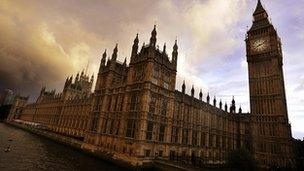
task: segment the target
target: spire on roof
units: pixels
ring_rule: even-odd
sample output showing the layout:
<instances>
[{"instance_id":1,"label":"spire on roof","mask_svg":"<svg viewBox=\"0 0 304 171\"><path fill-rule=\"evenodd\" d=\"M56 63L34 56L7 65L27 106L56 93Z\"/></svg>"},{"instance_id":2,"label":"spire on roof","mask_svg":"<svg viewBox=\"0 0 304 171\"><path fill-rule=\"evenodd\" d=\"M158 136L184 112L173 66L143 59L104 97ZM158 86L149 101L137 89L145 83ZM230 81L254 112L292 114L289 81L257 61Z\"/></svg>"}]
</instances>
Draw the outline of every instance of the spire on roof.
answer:
<instances>
[{"instance_id":1,"label":"spire on roof","mask_svg":"<svg viewBox=\"0 0 304 171\"><path fill-rule=\"evenodd\" d=\"M253 14L253 24L250 29L249 31L258 30L258 29L266 27L271 26L271 23L269 22L268 15L267 11L265 10L260 0L258 0L256 8Z\"/></svg>"},{"instance_id":2,"label":"spire on roof","mask_svg":"<svg viewBox=\"0 0 304 171\"><path fill-rule=\"evenodd\" d=\"M157 38L156 37L157 34L156 29L156 25L154 25L154 28L151 33L150 44L150 46L155 47Z\"/></svg>"},{"instance_id":3,"label":"spire on roof","mask_svg":"<svg viewBox=\"0 0 304 171\"><path fill-rule=\"evenodd\" d=\"M185 88L186 90L185 81L184 79L182 86L182 93L185 94Z\"/></svg>"},{"instance_id":4,"label":"spire on roof","mask_svg":"<svg viewBox=\"0 0 304 171\"><path fill-rule=\"evenodd\" d=\"M177 66L177 62L178 52L177 40L176 38L175 43L173 47L172 56L172 61L175 66Z\"/></svg>"},{"instance_id":5,"label":"spire on roof","mask_svg":"<svg viewBox=\"0 0 304 171\"><path fill-rule=\"evenodd\" d=\"M94 80L94 72L91 77L90 83L91 82L95 81Z\"/></svg>"},{"instance_id":6,"label":"spire on roof","mask_svg":"<svg viewBox=\"0 0 304 171\"><path fill-rule=\"evenodd\" d=\"M194 97L194 91L195 93L194 86L195 85L192 85L191 94L192 97Z\"/></svg>"},{"instance_id":7,"label":"spire on roof","mask_svg":"<svg viewBox=\"0 0 304 171\"><path fill-rule=\"evenodd\" d=\"M176 51L178 50L177 40L176 38L175 43L173 47L173 50Z\"/></svg>"},{"instance_id":8,"label":"spire on roof","mask_svg":"<svg viewBox=\"0 0 304 171\"><path fill-rule=\"evenodd\" d=\"M105 49L103 54L102 57L105 58L106 58L107 54L107 52L106 54L107 49Z\"/></svg>"},{"instance_id":9,"label":"spire on roof","mask_svg":"<svg viewBox=\"0 0 304 171\"><path fill-rule=\"evenodd\" d=\"M222 109L222 100L220 98L219 108Z\"/></svg>"},{"instance_id":10,"label":"spire on roof","mask_svg":"<svg viewBox=\"0 0 304 171\"><path fill-rule=\"evenodd\" d=\"M163 50L164 55L166 52L166 43L164 43Z\"/></svg>"},{"instance_id":11,"label":"spire on roof","mask_svg":"<svg viewBox=\"0 0 304 171\"><path fill-rule=\"evenodd\" d=\"M85 69L85 74L86 76L88 71L89 65L89 58Z\"/></svg>"},{"instance_id":12,"label":"spire on roof","mask_svg":"<svg viewBox=\"0 0 304 171\"><path fill-rule=\"evenodd\" d=\"M258 0L257 6L255 10L253 15L255 15L259 14L263 12L267 12L266 11L263 6L260 0Z\"/></svg>"},{"instance_id":13,"label":"spire on roof","mask_svg":"<svg viewBox=\"0 0 304 171\"><path fill-rule=\"evenodd\" d=\"M134 40L134 44L138 44L139 42L138 34L137 32L136 37Z\"/></svg>"},{"instance_id":14,"label":"spire on roof","mask_svg":"<svg viewBox=\"0 0 304 171\"><path fill-rule=\"evenodd\" d=\"M117 57L118 47L118 43L116 43L116 45L113 51L112 58L113 61L116 61Z\"/></svg>"},{"instance_id":15,"label":"spire on roof","mask_svg":"<svg viewBox=\"0 0 304 171\"><path fill-rule=\"evenodd\" d=\"M123 64L125 67L127 62L127 57L125 57Z\"/></svg>"}]
</instances>

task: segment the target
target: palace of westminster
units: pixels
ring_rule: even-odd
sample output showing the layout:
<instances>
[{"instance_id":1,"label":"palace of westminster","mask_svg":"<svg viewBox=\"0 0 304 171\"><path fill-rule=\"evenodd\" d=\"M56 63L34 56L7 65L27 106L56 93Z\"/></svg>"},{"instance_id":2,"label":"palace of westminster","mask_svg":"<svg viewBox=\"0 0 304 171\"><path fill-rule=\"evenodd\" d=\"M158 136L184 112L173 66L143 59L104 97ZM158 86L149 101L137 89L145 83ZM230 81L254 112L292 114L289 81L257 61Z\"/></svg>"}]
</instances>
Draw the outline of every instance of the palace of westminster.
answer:
<instances>
[{"instance_id":1,"label":"palace of westminster","mask_svg":"<svg viewBox=\"0 0 304 171\"><path fill-rule=\"evenodd\" d=\"M116 158L138 165L151 162L157 157L166 160L200 161L206 164L224 164L227 152L241 148L249 149L261 166L278 166L283 167L290 166L293 162L291 127L289 123L286 102L283 72L283 58L280 39L274 27L270 22L266 11L259 0L253 15L253 23L246 36L246 44L248 68L250 95L250 113L242 113L242 109L236 109L234 98L230 106L219 103L214 99L210 101L209 94L203 102L203 95L200 91L198 99L194 97L195 91L192 87L190 96L184 92L187 87L183 83L181 92L176 90L176 82L178 51L178 46L176 40L170 59L165 46L162 51L156 47L157 37L156 27L153 29L149 43L139 48L138 34L134 40L129 64L117 61L118 49L116 45L109 59L106 50L102 55L94 93L91 92L94 78L88 76L83 72L77 75L75 79L68 77L65 82L63 92L48 91L43 87L40 94L35 103L28 104L25 98L16 98L7 120L17 119L41 124L50 131L78 139L83 142L82 148L96 152L112 154Z\"/></svg>"}]
</instances>

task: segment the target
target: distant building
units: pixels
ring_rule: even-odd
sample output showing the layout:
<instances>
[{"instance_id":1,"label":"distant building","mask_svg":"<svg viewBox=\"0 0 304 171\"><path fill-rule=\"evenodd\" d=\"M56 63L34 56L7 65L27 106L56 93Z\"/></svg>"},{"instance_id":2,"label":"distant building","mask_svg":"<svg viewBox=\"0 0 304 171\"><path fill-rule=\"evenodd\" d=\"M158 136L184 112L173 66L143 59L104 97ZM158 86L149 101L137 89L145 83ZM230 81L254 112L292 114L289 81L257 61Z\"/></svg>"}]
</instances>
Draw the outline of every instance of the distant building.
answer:
<instances>
[{"instance_id":1,"label":"distant building","mask_svg":"<svg viewBox=\"0 0 304 171\"><path fill-rule=\"evenodd\" d=\"M75 79L71 76L66 79L63 91L62 93L56 93L56 90L47 91L45 86L42 88L36 102L25 106L27 97L16 98L8 120L20 119L33 122L37 122L43 124L47 126L52 130L57 132L63 134L77 138L82 139L84 138L84 133L87 127L91 111L92 99L92 94L91 90L93 85L93 80L94 78L92 74L91 78L82 71L81 74L77 74Z\"/></svg>"},{"instance_id":2,"label":"distant building","mask_svg":"<svg viewBox=\"0 0 304 171\"><path fill-rule=\"evenodd\" d=\"M5 89L1 95L0 100L0 106L3 105L11 105L13 101L14 95L13 91L9 89Z\"/></svg>"},{"instance_id":3,"label":"distant building","mask_svg":"<svg viewBox=\"0 0 304 171\"><path fill-rule=\"evenodd\" d=\"M139 51L139 39L137 34L133 44L130 63L117 61L118 49L117 44L110 59L106 51L103 53L97 78L95 90L91 93L93 79L82 73L75 78L67 77L63 92L56 94L55 90L47 91L44 87L35 103L24 106L25 99L15 101L9 120L19 117L23 120L41 123L52 131L84 139L83 148L89 149L96 152L112 154L116 159L120 159L135 165L140 165L151 162L157 157L165 160L182 161L196 165L215 164L224 164L227 151L243 148L250 149L262 167L287 167L294 164L293 158L291 129L288 118L286 103L283 72L282 68L283 58L280 39L260 1L253 15L254 19L251 29L247 32L246 39L247 58L249 73L250 101L251 113L243 113L241 108L237 109L233 98L229 106L215 98L211 101L209 94L204 97L202 92L198 92L199 98L194 98L195 90L193 86L190 95L185 94L186 84L182 84L182 92L175 90L178 54L178 46L175 40L170 60L165 44L161 50L156 47L157 38L156 26L152 31L149 44L143 45Z\"/></svg>"},{"instance_id":4,"label":"distant building","mask_svg":"<svg viewBox=\"0 0 304 171\"><path fill-rule=\"evenodd\" d=\"M10 105L11 107L7 117L7 120L20 119L20 115L22 114L23 110L27 104L27 102L29 98L29 96L24 96L16 95L13 100L13 103Z\"/></svg>"},{"instance_id":5,"label":"distant building","mask_svg":"<svg viewBox=\"0 0 304 171\"><path fill-rule=\"evenodd\" d=\"M10 111L12 104L14 96L14 95L13 91L9 89L5 89L5 90L1 92L0 97L0 120L6 120Z\"/></svg>"},{"instance_id":6,"label":"distant building","mask_svg":"<svg viewBox=\"0 0 304 171\"><path fill-rule=\"evenodd\" d=\"M0 120L6 120L13 119L11 118L17 119L21 113L23 108L24 108L27 103L29 96L25 97L18 94L16 96L14 93L11 89L5 89L2 94L0 109Z\"/></svg>"}]
</instances>

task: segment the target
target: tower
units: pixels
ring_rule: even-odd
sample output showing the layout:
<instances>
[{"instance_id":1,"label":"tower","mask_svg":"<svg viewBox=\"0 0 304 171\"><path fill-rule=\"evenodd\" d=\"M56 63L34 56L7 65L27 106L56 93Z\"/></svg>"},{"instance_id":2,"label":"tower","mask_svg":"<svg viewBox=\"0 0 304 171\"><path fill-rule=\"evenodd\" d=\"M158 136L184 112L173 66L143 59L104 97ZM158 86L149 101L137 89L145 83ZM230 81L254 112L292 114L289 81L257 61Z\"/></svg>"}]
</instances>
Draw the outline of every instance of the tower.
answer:
<instances>
[{"instance_id":1,"label":"tower","mask_svg":"<svg viewBox=\"0 0 304 171\"><path fill-rule=\"evenodd\" d=\"M258 3L253 15L253 25L247 33L246 42L248 68L249 76L250 98L250 106L252 115L253 137L253 148L255 156L260 162L260 164L267 166L274 166L274 165L283 167L286 166L291 156L291 132L287 111L285 92L283 70L283 58L281 46L281 40L272 24L268 19L268 15L260 0L258 0Z\"/></svg>"}]
</instances>

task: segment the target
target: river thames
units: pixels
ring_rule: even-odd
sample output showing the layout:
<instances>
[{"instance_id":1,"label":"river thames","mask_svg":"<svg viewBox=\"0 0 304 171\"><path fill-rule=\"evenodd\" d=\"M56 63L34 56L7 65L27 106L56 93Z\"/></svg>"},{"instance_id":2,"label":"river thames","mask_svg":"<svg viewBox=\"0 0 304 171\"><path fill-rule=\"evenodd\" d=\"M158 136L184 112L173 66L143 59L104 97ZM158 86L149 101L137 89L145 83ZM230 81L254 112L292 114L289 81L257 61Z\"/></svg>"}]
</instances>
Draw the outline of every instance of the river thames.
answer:
<instances>
[{"instance_id":1,"label":"river thames","mask_svg":"<svg viewBox=\"0 0 304 171\"><path fill-rule=\"evenodd\" d=\"M20 170L28 170L32 171L41 170L89 170L110 171L123 170L115 165L96 159L71 148L67 146L63 145L57 143L22 130L12 127L0 122L0 171L13 170L11 171ZM5 149L9 146L11 146L11 152L5 152Z\"/></svg>"}]
</instances>

